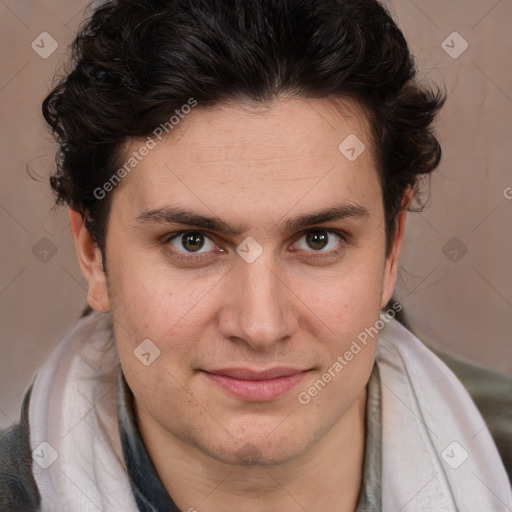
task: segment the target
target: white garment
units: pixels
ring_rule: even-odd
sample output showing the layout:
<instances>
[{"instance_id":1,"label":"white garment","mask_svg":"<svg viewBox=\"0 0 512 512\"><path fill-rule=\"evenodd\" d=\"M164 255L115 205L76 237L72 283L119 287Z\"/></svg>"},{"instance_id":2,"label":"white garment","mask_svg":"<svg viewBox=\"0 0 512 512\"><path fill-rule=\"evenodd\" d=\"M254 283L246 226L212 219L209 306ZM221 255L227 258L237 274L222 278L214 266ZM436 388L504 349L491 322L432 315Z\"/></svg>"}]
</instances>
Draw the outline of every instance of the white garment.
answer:
<instances>
[{"instance_id":1,"label":"white garment","mask_svg":"<svg viewBox=\"0 0 512 512\"><path fill-rule=\"evenodd\" d=\"M512 490L503 464L491 435L476 406L462 384L446 365L396 320L392 320L379 335L377 360L381 381L382 411L382 492L383 512L419 512L424 511L447 512L499 512L512 510Z\"/></svg>"},{"instance_id":2,"label":"white garment","mask_svg":"<svg viewBox=\"0 0 512 512\"><path fill-rule=\"evenodd\" d=\"M512 491L502 461L483 419L463 386L445 364L393 318L381 331L378 344L377 361L381 383L382 409L382 488L383 512L433 511L438 512L503 512L512 510ZM40 370L35 380L29 407L30 442L34 460L33 471L41 496L43 512L137 512L123 458L118 424L116 375L118 358L113 341L110 315L94 313L81 319L60 342Z\"/></svg>"}]
</instances>

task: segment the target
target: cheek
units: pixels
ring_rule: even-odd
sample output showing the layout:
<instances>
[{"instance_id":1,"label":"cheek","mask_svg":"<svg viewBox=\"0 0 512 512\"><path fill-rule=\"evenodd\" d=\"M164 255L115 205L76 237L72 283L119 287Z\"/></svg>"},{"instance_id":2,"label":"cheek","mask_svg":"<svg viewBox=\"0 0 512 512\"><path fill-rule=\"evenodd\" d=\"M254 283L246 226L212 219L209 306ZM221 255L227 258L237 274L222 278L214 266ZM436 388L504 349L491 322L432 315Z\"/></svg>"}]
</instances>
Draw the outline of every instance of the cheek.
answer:
<instances>
[{"instance_id":1,"label":"cheek","mask_svg":"<svg viewBox=\"0 0 512 512\"><path fill-rule=\"evenodd\" d=\"M301 390L303 400L308 400L324 413L326 422L334 421L342 415L359 395L368 382L375 360L378 337L378 331L375 327L380 317L380 294L381 284L379 271L362 274L354 273L339 281L336 287L332 287L329 295L311 297L311 304L315 304L313 311L321 315L323 330L314 334L317 343L323 345L322 366L314 377Z\"/></svg>"},{"instance_id":2,"label":"cheek","mask_svg":"<svg viewBox=\"0 0 512 512\"><path fill-rule=\"evenodd\" d=\"M373 251L361 252L354 253L337 269L327 273L313 273L310 269L296 276L298 284L296 289L305 305L318 315L334 331L338 333L353 333L354 329L374 322L380 311L383 280L384 258L380 258Z\"/></svg>"},{"instance_id":3,"label":"cheek","mask_svg":"<svg viewBox=\"0 0 512 512\"><path fill-rule=\"evenodd\" d=\"M343 273L339 273L322 286L314 288L314 293L307 295L306 303L315 316L321 320L321 332L312 333L313 337L324 345L328 355L323 361L326 370L338 361L336 368L340 371L331 370L336 376L331 387L336 388L340 385L358 388L358 383L363 383L371 370L375 356L377 337L374 327L380 318L381 304L382 280L384 260L369 253L367 257L359 256L357 261L348 267ZM341 364L337 358L342 357Z\"/></svg>"},{"instance_id":4,"label":"cheek","mask_svg":"<svg viewBox=\"0 0 512 512\"><path fill-rule=\"evenodd\" d=\"M151 258L141 252L139 257L136 252L131 254L120 254L113 269L110 290L113 315L129 329L135 337L143 339L147 337L162 340L174 329L190 328L190 323L195 324L201 319L203 308L202 301L214 287L219 276L194 277L191 272L174 270L164 261L162 256Z\"/></svg>"}]
</instances>

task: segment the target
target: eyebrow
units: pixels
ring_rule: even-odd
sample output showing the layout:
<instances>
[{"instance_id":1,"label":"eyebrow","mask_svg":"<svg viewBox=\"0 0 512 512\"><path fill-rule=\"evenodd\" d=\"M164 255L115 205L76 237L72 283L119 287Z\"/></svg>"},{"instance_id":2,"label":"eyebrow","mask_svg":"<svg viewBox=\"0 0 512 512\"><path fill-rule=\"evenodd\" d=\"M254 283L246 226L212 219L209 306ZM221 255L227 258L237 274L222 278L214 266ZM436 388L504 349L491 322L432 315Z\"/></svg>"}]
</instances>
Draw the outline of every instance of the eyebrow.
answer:
<instances>
[{"instance_id":1,"label":"eyebrow","mask_svg":"<svg viewBox=\"0 0 512 512\"><path fill-rule=\"evenodd\" d=\"M217 217L201 215L191 211L178 207L163 207L154 209L146 209L141 214L136 217L135 221L139 224L153 223L158 224L177 224L190 225L226 234L226 235L237 236L241 235L250 228L246 224L232 225ZM311 225L324 223L332 221L350 219L363 219L370 216L370 212L364 207L360 205L349 203L328 208L307 214L303 214L291 219L288 219L280 224L281 228L283 232L290 232L299 230Z\"/></svg>"}]
</instances>

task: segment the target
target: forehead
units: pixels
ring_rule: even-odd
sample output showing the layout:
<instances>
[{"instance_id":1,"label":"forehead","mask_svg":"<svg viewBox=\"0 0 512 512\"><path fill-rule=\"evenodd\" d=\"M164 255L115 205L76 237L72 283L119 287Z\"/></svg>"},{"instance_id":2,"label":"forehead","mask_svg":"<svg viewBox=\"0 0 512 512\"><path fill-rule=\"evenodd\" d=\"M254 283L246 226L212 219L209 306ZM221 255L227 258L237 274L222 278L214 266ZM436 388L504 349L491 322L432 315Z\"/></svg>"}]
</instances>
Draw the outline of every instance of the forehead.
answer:
<instances>
[{"instance_id":1,"label":"forehead","mask_svg":"<svg viewBox=\"0 0 512 512\"><path fill-rule=\"evenodd\" d=\"M368 123L363 108L350 100L336 101L328 99L281 98L268 104L228 103L206 108L199 105L186 115L167 137L155 145L122 182L118 190L131 206L140 210L157 207L174 202L193 202L199 205L214 204L218 207L243 204L246 209L259 201L272 208L278 204L291 206L302 195L301 203L318 202L319 198L337 195L340 199L375 200L375 193L381 195ZM145 143L143 139L131 141L125 148L124 155L126 160Z\"/></svg>"}]
</instances>

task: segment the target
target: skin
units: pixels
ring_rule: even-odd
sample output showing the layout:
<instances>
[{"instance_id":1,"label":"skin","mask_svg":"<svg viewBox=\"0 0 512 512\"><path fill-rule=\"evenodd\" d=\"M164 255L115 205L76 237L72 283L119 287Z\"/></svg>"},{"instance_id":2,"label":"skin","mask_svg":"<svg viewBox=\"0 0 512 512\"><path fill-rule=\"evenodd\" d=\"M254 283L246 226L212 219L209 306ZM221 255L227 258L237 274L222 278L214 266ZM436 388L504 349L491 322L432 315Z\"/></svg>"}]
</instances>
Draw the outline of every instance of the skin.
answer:
<instances>
[{"instance_id":1,"label":"skin","mask_svg":"<svg viewBox=\"0 0 512 512\"><path fill-rule=\"evenodd\" d=\"M141 435L164 485L181 511L252 511L355 510L361 485L365 434L366 387L374 363L377 338L372 339L306 406L297 400L298 392L307 391L367 327L374 325L394 290L410 191L405 197L390 253L386 257L383 202L366 120L359 105L347 100L341 105L329 99L280 98L263 107L237 103L193 109L175 130L152 150L114 191L106 241L107 277L101 266L101 253L76 212L71 212L72 232L81 268L89 287L89 302L95 310L112 313L118 350L125 377L134 395L136 416ZM209 380L204 371L226 367L268 368L282 366L309 370L292 390L272 400L249 402L231 395ZM176 205L247 229L235 236L184 224L136 221L143 211ZM358 205L368 211L366 216L343 218L284 232L283 221L341 204ZM337 148L350 133L365 143L367 149L352 163ZM160 356L146 367L134 355L134 350L147 337L160 349ZM263 248L262 254L249 264L235 250L249 236ZM178 237L170 242L167 235L187 230L204 232L199 252ZM325 247L308 245L308 230L321 229ZM128 141L126 156L141 146L143 141ZM201 257L200 261L179 260L174 254ZM328 231L335 228L346 234L346 240Z\"/></svg>"}]
</instances>

